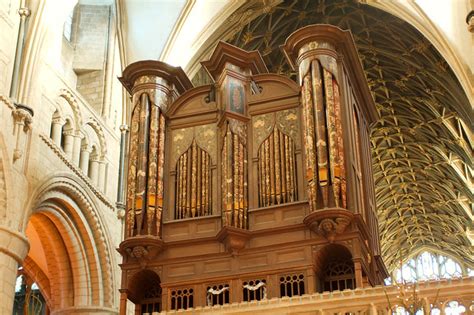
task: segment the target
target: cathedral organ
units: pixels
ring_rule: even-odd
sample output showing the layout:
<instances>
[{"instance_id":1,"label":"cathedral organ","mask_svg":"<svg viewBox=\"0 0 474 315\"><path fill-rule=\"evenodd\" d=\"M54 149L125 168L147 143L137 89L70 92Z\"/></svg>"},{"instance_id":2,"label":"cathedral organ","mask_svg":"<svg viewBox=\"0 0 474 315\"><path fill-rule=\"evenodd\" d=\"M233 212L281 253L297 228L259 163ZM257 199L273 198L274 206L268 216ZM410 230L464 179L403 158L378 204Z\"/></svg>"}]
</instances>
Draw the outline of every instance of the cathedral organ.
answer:
<instances>
[{"instance_id":1,"label":"cathedral organ","mask_svg":"<svg viewBox=\"0 0 474 315\"><path fill-rule=\"evenodd\" d=\"M149 308L163 310L184 309L334 290L380 285L387 274L380 256L369 147L369 125L378 117L350 33L328 25L312 25L296 31L287 40L282 49L292 67L299 72L298 84L284 76L269 73L258 51L247 52L224 42L219 43L209 60L201 63L215 83L194 88L182 70L157 61L143 61L129 65L124 71L121 81L130 93L132 101L130 147L128 162L126 221L125 239L118 248L123 257L122 269L121 314L125 314L127 298L136 304L136 314L150 313ZM156 291L155 302L149 290Z\"/></svg>"}]
</instances>

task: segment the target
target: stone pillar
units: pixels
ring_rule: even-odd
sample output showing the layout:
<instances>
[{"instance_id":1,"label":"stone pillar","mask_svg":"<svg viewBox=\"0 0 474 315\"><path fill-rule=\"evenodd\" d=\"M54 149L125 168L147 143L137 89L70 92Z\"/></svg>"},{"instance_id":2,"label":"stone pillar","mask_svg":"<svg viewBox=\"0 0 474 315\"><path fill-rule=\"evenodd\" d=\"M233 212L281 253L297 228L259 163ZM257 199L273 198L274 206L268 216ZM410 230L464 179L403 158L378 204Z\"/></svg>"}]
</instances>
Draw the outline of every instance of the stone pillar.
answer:
<instances>
[{"instance_id":1,"label":"stone pillar","mask_svg":"<svg viewBox=\"0 0 474 315\"><path fill-rule=\"evenodd\" d=\"M81 145L82 141L81 136L78 134L77 134L73 136L73 144L72 161L74 165L79 166L80 164Z\"/></svg>"},{"instance_id":2,"label":"stone pillar","mask_svg":"<svg viewBox=\"0 0 474 315\"><path fill-rule=\"evenodd\" d=\"M248 230L248 213L249 203L248 180L248 153L249 147L247 143L248 138L247 125L249 120L247 100L251 90L250 86L251 76L268 72L263 59L257 51L247 52L224 42L219 42L209 61L202 63L215 82L217 102L221 106L220 110L219 125L220 130L219 147L223 148L221 152L221 179L222 229L216 237L226 245L226 249L233 253L245 247L249 235Z\"/></svg>"},{"instance_id":3,"label":"stone pillar","mask_svg":"<svg viewBox=\"0 0 474 315\"><path fill-rule=\"evenodd\" d=\"M27 24L29 16L30 18L31 13L30 9L26 7L22 7L17 11L20 16L20 21L17 40L16 51L14 62L10 92L10 97L16 100L18 99L18 92L19 80L20 68L22 63L22 59L24 48L26 35L28 31Z\"/></svg>"},{"instance_id":4,"label":"stone pillar","mask_svg":"<svg viewBox=\"0 0 474 315\"><path fill-rule=\"evenodd\" d=\"M67 157L72 160L73 157L74 143L75 142L74 131L71 129L69 130L64 131L63 135L64 139L64 151Z\"/></svg>"},{"instance_id":5,"label":"stone pillar","mask_svg":"<svg viewBox=\"0 0 474 315\"><path fill-rule=\"evenodd\" d=\"M131 111L129 148L127 172L126 208L125 221L125 240L120 244L119 251L124 259L121 266L123 271L122 290L127 290L138 285L129 284L126 274L136 269L143 269L160 251L162 247L161 232L164 191L164 162L167 113L168 107L180 94L193 86L181 68L172 67L162 62L149 60L137 62L126 67L120 80L131 96L134 107ZM135 304L140 305L140 300L134 300L136 292L129 292L128 296Z\"/></svg>"},{"instance_id":6,"label":"stone pillar","mask_svg":"<svg viewBox=\"0 0 474 315\"><path fill-rule=\"evenodd\" d=\"M62 127L63 126L65 122L62 118L58 117L59 118L53 118L52 123L52 130L51 137L54 143L59 147L61 147Z\"/></svg>"},{"instance_id":7,"label":"stone pillar","mask_svg":"<svg viewBox=\"0 0 474 315\"><path fill-rule=\"evenodd\" d=\"M79 166L80 168L87 177L88 175L89 165L89 161L91 150L87 145L83 145L81 148L80 158L80 162Z\"/></svg>"},{"instance_id":8,"label":"stone pillar","mask_svg":"<svg viewBox=\"0 0 474 315\"><path fill-rule=\"evenodd\" d=\"M99 162L99 168L98 181L97 185L100 190L105 191L106 173L106 168L107 164L105 161L101 160Z\"/></svg>"},{"instance_id":9,"label":"stone pillar","mask_svg":"<svg viewBox=\"0 0 474 315\"><path fill-rule=\"evenodd\" d=\"M88 172L88 175L92 183L96 186L98 185L99 173L99 158L98 154L94 154L90 156L90 164Z\"/></svg>"},{"instance_id":10,"label":"stone pillar","mask_svg":"<svg viewBox=\"0 0 474 315\"><path fill-rule=\"evenodd\" d=\"M126 124L120 126L121 137L120 144L119 172L118 177L117 200L117 208L124 211L125 210L124 189L125 167L126 152L127 142L127 137L129 129Z\"/></svg>"},{"instance_id":11,"label":"stone pillar","mask_svg":"<svg viewBox=\"0 0 474 315\"><path fill-rule=\"evenodd\" d=\"M23 235L9 229L4 226L0 226L0 277L2 284L2 290L0 290L0 314L12 314L13 303L15 291L15 286L17 274L18 266L26 256L29 250L29 244L27 238Z\"/></svg>"}]
</instances>

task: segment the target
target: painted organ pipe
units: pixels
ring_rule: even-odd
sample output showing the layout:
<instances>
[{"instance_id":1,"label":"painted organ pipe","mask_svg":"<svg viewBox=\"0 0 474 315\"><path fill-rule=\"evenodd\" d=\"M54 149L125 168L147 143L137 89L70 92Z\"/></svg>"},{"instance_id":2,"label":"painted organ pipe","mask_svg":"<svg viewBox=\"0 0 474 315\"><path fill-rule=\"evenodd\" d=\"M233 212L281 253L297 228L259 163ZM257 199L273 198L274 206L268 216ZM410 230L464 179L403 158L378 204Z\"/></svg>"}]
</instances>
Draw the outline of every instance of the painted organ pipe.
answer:
<instances>
[{"instance_id":1,"label":"painted organ pipe","mask_svg":"<svg viewBox=\"0 0 474 315\"><path fill-rule=\"evenodd\" d=\"M163 177L164 155L165 125L165 118L159 107L151 103L148 93L142 93L136 102L132 113L131 124L127 197L127 227L126 232L128 237L140 235L159 235L163 205Z\"/></svg>"},{"instance_id":2,"label":"painted organ pipe","mask_svg":"<svg viewBox=\"0 0 474 315\"><path fill-rule=\"evenodd\" d=\"M247 187L247 153L245 144L239 136L233 132L228 125L223 139L222 158L222 177L223 225L247 229L248 196Z\"/></svg>"},{"instance_id":3,"label":"painted organ pipe","mask_svg":"<svg viewBox=\"0 0 474 315\"><path fill-rule=\"evenodd\" d=\"M211 204L210 171L210 166L211 162L209 154L198 146L194 139L191 145L178 159L176 167L176 187L175 210L175 219L179 219L210 215L212 212Z\"/></svg>"},{"instance_id":4,"label":"painted organ pipe","mask_svg":"<svg viewBox=\"0 0 474 315\"><path fill-rule=\"evenodd\" d=\"M347 189L346 184L346 174L344 164L344 151L341 117L341 110L339 86L333 73L324 67L318 59L312 59L308 68L302 75L302 92L304 132L306 159L306 177L311 211L321 208L332 207L338 207L347 208L346 198Z\"/></svg>"},{"instance_id":5,"label":"painted organ pipe","mask_svg":"<svg viewBox=\"0 0 474 315\"><path fill-rule=\"evenodd\" d=\"M295 160L295 147L293 139L275 127L272 132L262 143L258 151L259 201L259 206L263 207L268 206L281 204L295 201L297 197L296 189Z\"/></svg>"}]
</instances>

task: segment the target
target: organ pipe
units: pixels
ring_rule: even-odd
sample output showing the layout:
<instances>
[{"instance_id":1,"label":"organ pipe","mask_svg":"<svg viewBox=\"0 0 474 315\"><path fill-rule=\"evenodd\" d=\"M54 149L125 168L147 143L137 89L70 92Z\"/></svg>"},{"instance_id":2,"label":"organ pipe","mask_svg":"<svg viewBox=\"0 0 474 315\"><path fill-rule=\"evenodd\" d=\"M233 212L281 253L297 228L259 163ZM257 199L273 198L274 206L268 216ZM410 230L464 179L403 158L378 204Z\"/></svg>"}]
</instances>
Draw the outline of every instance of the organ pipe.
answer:
<instances>
[{"instance_id":1,"label":"organ pipe","mask_svg":"<svg viewBox=\"0 0 474 315\"><path fill-rule=\"evenodd\" d=\"M308 71L302 75L302 85L303 119L305 124L304 131L306 158L306 175L311 212L320 207L346 207L346 173L344 168L343 135L341 120L341 110L339 86L333 73L329 70L323 67L318 59L313 59L310 64ZM321 196L320 202L317 197Z\"/></svg>"},{"instance_id":2,"label":"organ pipe","mask_svg":"<svg viewBox=\"0 0 474 315\"><path fill-rule=\"evenodd\" d=\"M137 99L132 113L131 126L128 182L127 193L127 237L142 235L158 235L160 231L160 227L163 203L163 177L164 155L165 120L164 116L158 106L151 103L147 93L142 93Z\"/></svg>"},{"instance_id":3,"label":"organ pipe","mask_svg":"<svg viewBox=\"0 0 474 315\"><path fill-rule=\"evenodd\" d=\"M194 139L188 150L181 155L178 160L176 166L176 186L175 209L175 219L182 219L208 215L212 213L210 195L210 162L211 162L209 154L198 146Z\"/></svg>"},{"instance_id":4,"label":"organ pipe","mask_svg":"<svg viewBox=\"0 0 474 315\"><path fill-rule=\"evenodd\" d=\"M295 145L293 139L275 127L272 132L261 144L258 151L259 201L259 206L263 207L296 201L296 188L295 161L294 157L295 151Z\"/></svg>"},{"instance_id":5,"label":"organ pipe","mask_svg":"<svg viewBox=\"0 0 474 315\"><path fill-rule=\"evenodd\" d=\"M248 185L247 180L247 154L246 147L242 139L227 126L223 140L222 157L222 179L223 223L226 226L231 226L239 228L247 228L248 214L248 194L247 189Z\"/></svg>"}]
</instances>

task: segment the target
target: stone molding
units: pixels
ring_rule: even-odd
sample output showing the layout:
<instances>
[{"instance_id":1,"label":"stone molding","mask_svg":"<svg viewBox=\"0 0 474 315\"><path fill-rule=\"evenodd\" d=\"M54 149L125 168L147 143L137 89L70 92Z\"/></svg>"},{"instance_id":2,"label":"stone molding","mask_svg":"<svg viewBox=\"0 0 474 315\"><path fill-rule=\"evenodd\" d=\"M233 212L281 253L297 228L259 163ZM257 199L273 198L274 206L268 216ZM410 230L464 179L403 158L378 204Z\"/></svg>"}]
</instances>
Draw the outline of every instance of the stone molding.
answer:
<instances>
[{"instance_id":1,"label":"stone molding","mask_svg":"<svg viewBox=\"0 0 474 315\"><path fill-rule=\"evenodd\" d=\"M75 209L83 214L85 218L84 224L89 226L95 244L97 248L98 256L97 258L101 266L103 283L104 289L103 294L104 304L110 306L114 304L114 278L113 267L114 263L109 243L110 237L104 228L103 220L97 210L97 206L91 201L83 191L74 185L69 178L56 175L48 180L41 186L32 203L32 210L38 209L45 200L51 198L51 192L53 195L59 193L67 195L77 203L79 209Z\"/></svg>"},{"instance_id":2,"label":"stone molding","mask_svg":"<svg viewBox=\"0 0 474 315\"><path fill-rule=\"evenodd\" d=\"M13 258L20 264L26 256L28 252L30 247L28 239L22 234L11 230L4 226L0 225L0 252L1 252Z\"/></svg>"},{"instance_id":3,"label":"stone molding","mask_svg":"<svg viewBox=\"0 0 474 315\"><path fill-rule=\"evenodd\" d=\"M116 210L113 202L109 200L107 196L98 190L88 177L83 173L81 169L73 164L69 159L62 151L50 138L43 134L38 135L53 151L72 171L85 182L88 187L100 201L101 201L108 207L113 210Z\"/></svg>"}]
</instances>

